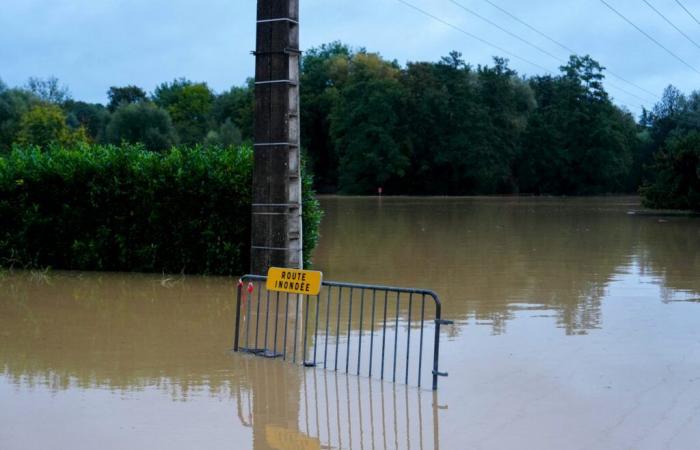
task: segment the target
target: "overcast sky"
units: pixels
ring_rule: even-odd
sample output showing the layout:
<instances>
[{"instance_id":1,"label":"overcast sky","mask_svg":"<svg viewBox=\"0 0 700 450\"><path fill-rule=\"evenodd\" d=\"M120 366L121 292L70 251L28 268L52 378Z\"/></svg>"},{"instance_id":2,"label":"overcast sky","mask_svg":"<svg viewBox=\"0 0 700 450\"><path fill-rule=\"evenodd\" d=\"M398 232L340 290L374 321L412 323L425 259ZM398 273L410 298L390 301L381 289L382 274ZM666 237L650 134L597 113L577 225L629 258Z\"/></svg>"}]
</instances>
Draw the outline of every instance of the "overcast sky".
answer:
<instances>
[{"instance_id":1,"label":"overcast sky","mask_svg":"<svg viewBox=\"0 0 700 450\"><path fill-rule=\"evenodd\" d=\"M241 84L253 73L253 58L249 53L255 46L255 0L2 0L0 7L0 79L10 86L23 85L30 76L56 76L69 87L74 98L94 102L106 102L106 90L113 85L136 84L151 92L160 82L180 77L206 82L217 91ZM337 40L366 48L403 63L407 61L435 61L452 50L461 51L468 63L488 64L494 54L509 57L513 68L527 74L543 73L542 69L508 55L422 14L396 0L301 0L302 49ZM673 84L686 92L700 87L700 75L657 46L597 0L490 0L572 49L590 54L618 75L659 96L666 85ZM406 0L422 9L536 64L555 71L559 62L462 10L449 0ZM640 0L605 0L694 68L700 71L700 48L685 38ZM456 0L561 59L568 59L566 51L518 23L483 0ZM700 26L673 0L647 0L694 41L700 44ZM617 102L637 113L641 104L653 105L654 97L618 79L610 78L612 84L649 101L645 102L608 85L609 91ZM695 16L700 19L700 0L680 0Z\"/></svg>"}]
</instances>

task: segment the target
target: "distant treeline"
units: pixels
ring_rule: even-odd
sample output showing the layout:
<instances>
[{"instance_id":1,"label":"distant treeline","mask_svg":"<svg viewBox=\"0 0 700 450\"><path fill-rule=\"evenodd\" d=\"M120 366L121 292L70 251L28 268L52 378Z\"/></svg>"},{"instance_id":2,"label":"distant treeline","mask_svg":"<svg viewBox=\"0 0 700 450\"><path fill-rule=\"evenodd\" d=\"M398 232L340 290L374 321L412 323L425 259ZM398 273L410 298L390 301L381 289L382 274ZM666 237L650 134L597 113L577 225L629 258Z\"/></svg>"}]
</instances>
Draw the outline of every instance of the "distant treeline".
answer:
<instances>
[{"instance_id":1,"label":"distant treeline","mask_svg":"<svg viewBox=\"0 0 700 450\"><path fill-rule=\"evenodd\" d=\"M700 209L699 188L700 92L685 96L670 85L660 101L635 120L631 113L615 105L604 88L604 67L589 57L572 56L558 75L521 76L509 67L507 60L495 57L493 66L469 66L456 51L437 62L410 63L403 67L376 54L335 42L308 51L303 56L301 88L302 144L316 181L316 188L324 193L373 194L381 187L386 194L449 195L490 194L527 194L582 195L642 192L649 206ZM31 80L25 88L11 89L0 86L0 152L15 143L46 145L50 142L142 143L150 150L161 151L177 144L212 144L226 146L252 140L254 115L254 83L218 94L205 84L181 79L159 85L151 94L136 86L111 87L107 106L70 100L56 80Z\"/></svg>"}]
</instances>

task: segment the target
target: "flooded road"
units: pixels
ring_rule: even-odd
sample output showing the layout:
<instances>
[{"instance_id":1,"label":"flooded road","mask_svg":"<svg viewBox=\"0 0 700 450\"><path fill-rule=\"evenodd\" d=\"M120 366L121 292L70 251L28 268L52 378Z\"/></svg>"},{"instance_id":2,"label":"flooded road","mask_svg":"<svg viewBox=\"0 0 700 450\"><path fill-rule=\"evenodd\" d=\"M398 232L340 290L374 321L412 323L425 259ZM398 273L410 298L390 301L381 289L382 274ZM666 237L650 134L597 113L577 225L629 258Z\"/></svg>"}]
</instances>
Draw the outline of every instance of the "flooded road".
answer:
<instances>
[{"instance_id":1,"label":"flooded road","mask_svg":"<svg viewBox=\"0 0 700 450\"><path fill-rule=\"evenodd\" d=\"M696 449L700 440L700 219L628 213L639 208L635 199L398 199L323 198L325 217L315 263L328 279L435 289L444 303L443 315L456 323L444 329L440 367L450 373L436 392L320 370L300 368L278 361L231 354L236 286L232 279L154 275L18 272L0 274L0 449L188 448L229 449L513 449Z\"/></svg>"}]
</instances>

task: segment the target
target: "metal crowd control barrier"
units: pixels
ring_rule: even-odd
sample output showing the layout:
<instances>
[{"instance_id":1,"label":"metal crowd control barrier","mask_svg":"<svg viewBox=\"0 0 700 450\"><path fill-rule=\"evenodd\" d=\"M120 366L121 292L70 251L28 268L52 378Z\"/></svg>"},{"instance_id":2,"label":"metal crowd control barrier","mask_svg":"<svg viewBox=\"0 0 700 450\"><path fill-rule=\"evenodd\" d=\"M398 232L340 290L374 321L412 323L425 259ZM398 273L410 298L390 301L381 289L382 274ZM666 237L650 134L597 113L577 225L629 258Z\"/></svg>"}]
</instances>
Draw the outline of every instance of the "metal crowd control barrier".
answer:
<instances>
[{"instance_id":1,"label":"metal crowd control barrier","mask_svg":"<svg viewBox=\"0 0 700 450\"><path fill-rule=\"evenodd\" d=\"M423 359L432 360L432 370L424 375L432 376L432 390L437 389L439 377L448 376L439 370L440 326L454 323L441 318L441 302L434 292L426 290L324 281L319 295L310 296L269 291L265 288L266 276L245 275L239 282L236 309L234 351L248 353L269 358L281 358L306 367L321 367L325 369L390 380L394 383L402 381L406 384L415 379L420 388L424 373ZM424 336L433 333L433 347L424 349Z\"/></svg>"}]
</instances>

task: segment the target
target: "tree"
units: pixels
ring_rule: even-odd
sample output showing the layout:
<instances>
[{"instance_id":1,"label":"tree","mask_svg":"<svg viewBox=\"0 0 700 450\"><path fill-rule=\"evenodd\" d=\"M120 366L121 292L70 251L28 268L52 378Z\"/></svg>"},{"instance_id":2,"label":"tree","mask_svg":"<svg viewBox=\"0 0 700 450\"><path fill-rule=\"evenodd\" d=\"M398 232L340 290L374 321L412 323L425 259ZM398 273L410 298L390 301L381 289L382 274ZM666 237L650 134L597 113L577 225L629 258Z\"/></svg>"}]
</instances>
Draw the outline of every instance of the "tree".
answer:
<instances>
[{"instance_id":1,"label":"tree","mask_svg":"<svg viewBox=\"0 0 700 450\"><path fill-rule=\"evenodd\" d=\"M119 87L112 86L107 93L109 100L108 108L110 112L114 112L118 107L124 104L129 104L147 101L147 95L145 91L138 86L128 85L129 86Z\"/></svg>"},{"instance_id":2,"label":"tree","mask_svg":"<svg viewBox=\"0 0 700 450\"><path fill-rule=\"evenodd\" d=\"M478 79L472 68L465 64L459 53L454 52L436 64L427 62L409 63L402 78L402 84L407 91L408 105L408 131L411 142L411 164L410 175L411 181L406 187L409 193L440 195L473 193L476 184L466 176L469 170L467 156L474 138L474 131L478 129L483 121L484 111L477 103L477 89Z\"/></svg>"},{"instance_id":3,"label":"tree","mask_svg":"<svg viewBox=\"0 0 700 450\"><path fill-rule=\"evenodd\" d=\"M222 127L228 120L240 130L241 138L247 140L252 140L254 132L254 110L255 106L254 83L254 79L249 79L245 86L237 87L233 87L228 91L222 93L216 96L212 105L211 113L212 125Z\"/></svg>"},{"instance_id":4,"label":"tree","mask_svg":"<svg viewBox=\"0 0 700 450\"><path fill-rule=\"evenodd\" d=\"M700 131L691 131L686 133L676 133L667 140L664 147L657 155L654 170L657 175L653 183L642 188L641 192L646 206L654 208L685 209L691 209L700 212Z\"/></svg>"},{"instance_id":5,"label":"tree","mask_svg":"<svg viewBox=\"0 0 700 450\"><path fill-rule=\"evenodd\" d=\"M0 153L9 151L14 141L15 143L20 127L20 123L23 115L29 111L32 107L41 101L33 94L24 90L14 89L7 89L0 93Z\"/></svg>"},{"instance_id":6,"label":"tree","mask_svg":"<svg viewBox=\"0 0 700 450\"><path fill-rule=\"evenodd\" d=\"M230 118L219 127L218 131L213 130L208 133L204 141L205 145L217 145L223 147L234 147L240 145L242 142L242 136L240 131Z\"/></svg>"},{"instance_id":7,"label":"tree","mask_svg":"<svg viewBox=\"0 0 700 450\"><path fill-rule=\"evenodd\" d=\"M208 131L212 106L215 97L206 83L194 83L185 79L179 79L169 83L164 83L157 87L153 95L153 100L158 106L167 110L171 117L181 143L191 145L202 142Z\"/></svg>"},{"instance_id":8,"label":"tree","mask_svg":"<svg viewBox=\"0 0 700 450\"><path fill-rule=\"evenodd\" d=\"M76 129L83 127L93 142L103 142L105 138L105 131L110 115L108 110L102 104L94 104L78 101L70 100L64 103L63 108L67 115L67 123L71 128Z\"/></svg>"},{"instance_id":9,"label":"tree","mask_svg":"<svg viewBox=\"0 0 700 450\"><path fill-rule=\"evenodd\" d=\"M632 115L614 105L603 88L603 68L595 61L589 57L572 56L569 63L561 68L562 75L558 77L545 76L531 78L530 84L535 93L538 107L530 119L525 139L524 153L519 168L524 191L538 193L581 195L625 191L633 163L632 152L636 144L636 127Z\"/></svg>"},{"instance_id":10,"label":"tree","mask_svg":"<svg viewBox=\"0 0 700 450\"><path fill-rule=\"evenodd\" d=\"M331 118L331 135L336 141L336 147L340 160L339 188L343 193L366 194L376 192L377 187L384 187L391 193L393 187L399 184L409 165L409 144L401 115L405 109L405 93L399 81L400 72L398 64L386 62L378 54L364 53L357 53L350 62L347 82L333 111Z\"/></svg>"},{"instance_id":11,"label":"tree","mask_svg":"<svg viewBox=\"0 0 700 450\"><path fill-rule=\"evenodd\" d=\"M34 145L46 148L53 144L57 144L70 146L87 141L83 128L76 131L70 130L66 123L66 117L62 110L57 106L52 104L40 104L33 107L22 116L16 142L23 144Z\"/></svg>"},{"instance_id":12,"label":"tree","mask_svg":"<svg viewBox=\"0 0 700 450\"><path fill-rule=\"evenodd\" d=\"M168 112L150 103L143 102L139 103L121 105L112 116L106 130L107 142L118 144L125 142L134 144L141 143L145 145L147 149L154 151L163 151L168 149L178 142L175 130Z\"/></svg>"},{"instance_id":13,"label":"tree","mask_svg":"<svg viewBox=\"0 0 700 450\"><path fill-rule=\"evenodd\" d=\"M494 67L479 67L477 71L478 79L477 100L482 111L481 131L474 136L467 159L468 171L475 183L477 193L513 193L519 191L519 183L516 165L522 154L522 141L531 113L535 107L534 95L530 86L517 76L516 72L508 67L508 61L501 58L494 58Z\"/></svg>"},{"instance_id":14,"label":"tree","mask_svg":"<svg viewBox=\"0 0 700 450\"><path fill-rule=\"evenodd\" d=\"M60 85L58 78L52 76L45 79L34 77L30 77L25 88L45 102L60 105L71 98L67 85Z\"/></svg>"},{"instance_id":15,"label":"tree","mask_svg":"<svg viewBox=\"0 0 700 450\"><path fill-rule=\"evenodd\" d=\"M338 41L308 50L302 59L301 88L300 94L301 110L302 145L309 159L308 163L312 170L316 186L320 191L333 192L338 189L338 177L339 157L336 150L336 144L330 132L332 111L336 107L340 92L348 75L349 62L356 52Z\"/></svg>"}]
</instances>

